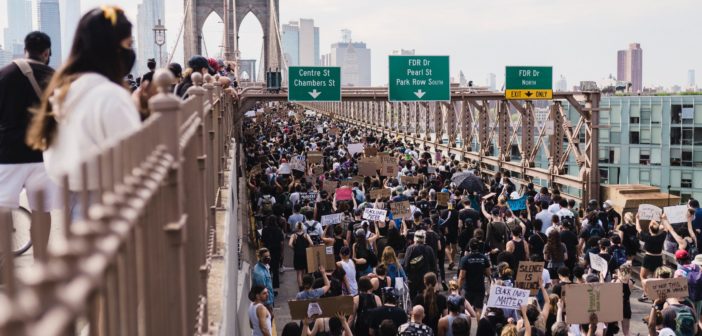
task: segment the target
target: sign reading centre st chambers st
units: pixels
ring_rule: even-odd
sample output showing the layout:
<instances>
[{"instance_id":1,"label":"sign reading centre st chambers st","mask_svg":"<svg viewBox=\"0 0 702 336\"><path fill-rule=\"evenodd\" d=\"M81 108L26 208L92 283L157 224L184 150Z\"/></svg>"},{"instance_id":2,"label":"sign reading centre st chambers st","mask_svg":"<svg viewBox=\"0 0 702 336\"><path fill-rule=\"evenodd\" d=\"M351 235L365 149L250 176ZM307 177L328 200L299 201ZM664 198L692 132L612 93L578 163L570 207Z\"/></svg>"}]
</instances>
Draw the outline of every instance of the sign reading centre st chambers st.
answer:
<instances>
[{"instance_id":1,"label":"sign reading centre st chambers st","mask_svg":"<svg viewBox=\"0 0 702 336\"><path fill-rule=\"evenodd\" d=\"M406 102L411 101L450 101L450 94L449 56L389 56L389 100Z\"/></svg>"},{"instance_id":2,"label":"sign reading centre st chambers st","mask_svg":"<svg viewBox=\"0 0 702 336\"><path fill-rule=\"evenodd\" d=\"M340 67L293 66L288 67L289 78L288 101L341 101L341 81L340 79L341 73Z\"/></svg>"},{"instance_id":3,"label":"sign reading centre st chambers st","mask_svg":"<svg viewBox=\"0 0 702 336\"><path fill-rule=\"evenodd\" d=\"M552 87L553 82L552 71L552 67L516 66L506 66L505 95L506 99L532 100L543 99L552 99L553 92Z\"/></svg>"}]
</instances>

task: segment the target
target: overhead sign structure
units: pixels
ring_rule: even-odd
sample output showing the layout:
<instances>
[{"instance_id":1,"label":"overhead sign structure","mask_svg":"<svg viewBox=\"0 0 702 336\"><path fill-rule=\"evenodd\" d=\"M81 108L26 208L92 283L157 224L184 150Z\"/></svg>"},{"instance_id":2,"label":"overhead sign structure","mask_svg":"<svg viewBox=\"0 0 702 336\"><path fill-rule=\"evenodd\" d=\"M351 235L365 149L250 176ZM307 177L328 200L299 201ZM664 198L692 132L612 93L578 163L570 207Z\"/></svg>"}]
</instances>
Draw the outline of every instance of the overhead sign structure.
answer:
<instances>
[{"instance_id":1,"label":"overhead sign structure","mask_svg":"<svg viewBox=\"0 0 702 336\"><path fill-rule=\"evenodd\" d=\"M450 93L449 56L389 56L389 100L406 102L415 101L450 101Z\"/></svg>"},{"instance_id":2,"label":"overhead sign structure","mask_svg":"<svg viewBox=\"0 0 702 336\"><path fill-rule=\"evenodd\" d=\"M288 67L289 78L288 101L341 101L341 71L340 67L295 66Z\"/></svg>"},{"instance_id":3,"label":"overhead sign structure","mask_svg":"<svg viewBox=\"0 0 702 336\"><path fill-rule=\"evenodd\" d=\"M547 99L552 99L553 95L553 84L552 67L513 66L506 66L505 95L506 99L532 100Z\"/></svg>"}]
</instances>

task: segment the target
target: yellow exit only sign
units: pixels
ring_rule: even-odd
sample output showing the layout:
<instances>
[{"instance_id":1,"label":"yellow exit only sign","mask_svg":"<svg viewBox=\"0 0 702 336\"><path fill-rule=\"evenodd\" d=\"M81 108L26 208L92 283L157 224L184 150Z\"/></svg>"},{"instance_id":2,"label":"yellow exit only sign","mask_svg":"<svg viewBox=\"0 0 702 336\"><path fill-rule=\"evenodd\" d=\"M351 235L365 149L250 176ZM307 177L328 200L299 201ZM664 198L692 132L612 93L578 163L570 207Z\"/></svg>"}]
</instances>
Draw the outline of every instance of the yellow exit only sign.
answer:
<instances>
[{"instance_id":1,"label":"yellow exit only sign","mask_svg":"<svg viewBox=\"0 0 702 336\"><path fill-rule=\"evenodd\" d=\"M538 89L540 90L505 90L505 97L508 99L531 100L540 99L552 99L553 94L553 90Z\"/></svg>"}]
</instances>

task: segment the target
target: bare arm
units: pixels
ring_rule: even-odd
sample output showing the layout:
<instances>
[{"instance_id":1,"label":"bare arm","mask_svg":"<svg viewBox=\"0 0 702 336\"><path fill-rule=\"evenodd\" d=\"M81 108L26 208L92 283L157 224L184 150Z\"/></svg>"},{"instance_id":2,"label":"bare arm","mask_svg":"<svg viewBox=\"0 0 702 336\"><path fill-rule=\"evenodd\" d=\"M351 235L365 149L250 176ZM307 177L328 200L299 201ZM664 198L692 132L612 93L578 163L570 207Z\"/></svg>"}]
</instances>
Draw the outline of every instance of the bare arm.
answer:
<instances>
[{"instance_id":1,"label":"bare arm","mask_svg":"<svg viewBox=\"0 0 702 336\"><path fill-rule=\"evenodd\" d=\"M261 331L264 336L271 336L271 332L268 328L266 324L267 317L268 311L266 307L262 305L259 305L256 310L257 317L259 322L259 327Z\"/></svg>"}]
</instances>

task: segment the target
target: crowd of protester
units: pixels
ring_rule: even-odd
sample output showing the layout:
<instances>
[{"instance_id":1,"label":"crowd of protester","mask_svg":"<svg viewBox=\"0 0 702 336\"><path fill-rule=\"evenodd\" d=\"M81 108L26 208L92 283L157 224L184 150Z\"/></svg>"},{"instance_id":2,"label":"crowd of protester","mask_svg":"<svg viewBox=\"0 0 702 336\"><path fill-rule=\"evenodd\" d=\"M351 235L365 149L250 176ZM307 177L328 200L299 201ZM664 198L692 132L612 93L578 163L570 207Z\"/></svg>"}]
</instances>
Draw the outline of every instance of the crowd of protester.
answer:
<instances>
[{"instance_id":1,"label":"crowd of protester","mask_svg":"<svg viewBox=\"0 0 702 336\"><path fill-rule=\"evenodd\" d=\"M258 252L259 262L254 266L249 315L255 335L270 335L273 306L288 304L277 299L285 249L291 249L298 288L297 301L344 295L353 296L353 314L285 322L282 335L468 335L473 327L476 335L630 335L632 277L634 257L643 253L640 279L684 277L689 281L690 295L687 299L661 298L652 301L644 296L637 299L654 303L648 323L650 335L694 335L697 331L702 298L701 258L696 248L702 222L698 201L690 200L688 223L669 223L664 214L660 221L642 221L632 212L621 216L610 201L591 200L581 206L555 189L516 185L506 172L483 178L480 188L457 185L451 177L467 172L482 177L479 162L463 162L424 147L301 110L294 105L279 105L246 121L245 147L248 190L262 248ZM568 284L616 282L623 285L623 320L599 324L595 314L587 324L566 324L563 293ZM513 286L519 261L536 261L544 264L540 291L521 309L509 310L485 307L491 285ZM334 269L321 268L309 274L305 250L314 244L332 247L336 263ZM388 155L396 167L388 177L380 171L358 178L360 162L370 155ZM339 201L323 182L334 181L337 188L351 188L352 200ZM394 218L391 203L410 201L411 217ZM590 267L590 253L598 255L609 264L606 276ZM386 209L386 219L377 221L362 219L365 208ZM663 264L662 251L674 252L678 265L676 270ZM322 226L322 216L343 213L341 223ZM525 198L525 209L512 212L510 201ZM374 200L372 191L387 188L391 196ZM306 158L304 170L289 169L291 162ZM359 143L372 150L352 153L349 145ZM450 194L448 202L437 202L440 192ZM446 270L457 269L457 278L446 278ZM313 163L311 152L322 154L321 162ZM403 176L421 177L410 180Z\"/></svg>"}]
</instances>

